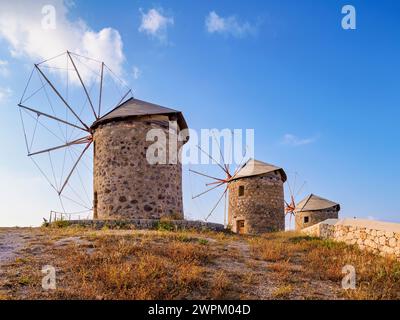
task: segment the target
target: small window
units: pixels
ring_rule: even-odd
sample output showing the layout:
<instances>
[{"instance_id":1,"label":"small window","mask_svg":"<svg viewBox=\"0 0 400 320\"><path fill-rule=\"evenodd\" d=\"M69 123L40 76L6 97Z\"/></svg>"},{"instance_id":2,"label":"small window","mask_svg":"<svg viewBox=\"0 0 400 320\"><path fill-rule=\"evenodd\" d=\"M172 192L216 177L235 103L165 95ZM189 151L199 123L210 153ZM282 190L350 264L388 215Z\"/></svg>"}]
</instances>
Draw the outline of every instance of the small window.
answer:
<instances>
[{"instance_id":1,"label":"small window","mask_svg":"<svg viewBox=\"0 0 400 320\"><path fill-rule=\"evenodd\" d=\"M305 217L304 218L304 223L309 223L309 217L307 216Z\"/></svg>"},{"instance_id":2,"label":"small window","mask_svg":"<svg viewBox=\"0 0 400 320\"><path fill-rule=\"evenodd\" d=\"M239 186L239 194L238 192L239 196L244 196L244 186Z\"/></svg>"}]
</instances>

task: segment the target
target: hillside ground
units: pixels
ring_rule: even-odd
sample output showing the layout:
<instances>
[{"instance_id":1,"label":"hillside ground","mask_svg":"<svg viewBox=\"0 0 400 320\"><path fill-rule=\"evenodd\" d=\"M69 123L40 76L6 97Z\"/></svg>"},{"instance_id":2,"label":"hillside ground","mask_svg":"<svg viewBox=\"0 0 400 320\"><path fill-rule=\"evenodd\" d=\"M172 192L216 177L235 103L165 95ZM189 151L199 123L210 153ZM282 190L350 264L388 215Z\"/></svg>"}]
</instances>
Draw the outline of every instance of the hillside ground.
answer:
<instances>
[{"instance_id":1,"label":"hillside ground","mask_svg":"<svg viewBox=\"0 0 400 320\"><path fill-rule=\"evenodd\" d=\"M400 263L393 259L381 257L344 244L305 236L292 232L276 233L259 236L241 236L224 233L191 231L148 230L93 230L81 227L62 227L58 228L0 228L0 299L400 299ZM55 266L56 272L56 290L46 290L42 289L42 268L47 265ZM356 271L356 289L342 290L342 268L346 265L353 265Z\"/></svg>"}]
</instances>

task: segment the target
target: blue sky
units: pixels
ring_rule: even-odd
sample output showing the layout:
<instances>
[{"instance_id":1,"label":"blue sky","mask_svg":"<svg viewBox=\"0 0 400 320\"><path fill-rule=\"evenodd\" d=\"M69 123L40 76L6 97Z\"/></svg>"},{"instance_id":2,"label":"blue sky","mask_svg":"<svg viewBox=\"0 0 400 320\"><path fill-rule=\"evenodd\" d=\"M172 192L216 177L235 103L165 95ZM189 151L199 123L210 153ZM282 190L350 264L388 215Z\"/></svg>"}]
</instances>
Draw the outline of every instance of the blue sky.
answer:
<instances>
[{"instance_id":1,"label":"blue sky","mask_svg":"<svg viewBox=\"0 0 400 320\"><path fill-rule=\"evenodd\" d=\"M281 166L290 173L298 171L300 180L307 181L305 192L311 192L338 202L342 205L342 216L353 216L400 222L400 171L399 166L400 156L398 123L400 114L400 58L400 3L396 1L285 1L117 1L99 6L97 1L40 1L19 6L0 0L0 151L0 226L37 225L57 204L57 198L26 156L19 116L16 107L29 75L29 66L57 52L84 47L91 53L106 55L133 89L135 97L182 110L191 128L255 128L255 158ZM184 167L184 191L185 211L193 218L203 218L215 196L197 203L191 200L190 184L197 184ZM59 26L51 33L37 30L27 37L26 30L33 30L40 19L43 4L53 3L56 8ZM357 30L345 30L341 28L342 8L347 3L356 8ZM112 28L101 41L112 50L101 50L90 43L78 42L79 36L99 33L105 28ZM153 23L141 28L143 15L156 12ZM213 12L217 29L207 28L206 19ZM211 220L221 223L223 214L220 207ZM47 45L35 46L39 38L48 38ZM204 167L206 171L216 169Z\"/></svg>"}]
</instances>

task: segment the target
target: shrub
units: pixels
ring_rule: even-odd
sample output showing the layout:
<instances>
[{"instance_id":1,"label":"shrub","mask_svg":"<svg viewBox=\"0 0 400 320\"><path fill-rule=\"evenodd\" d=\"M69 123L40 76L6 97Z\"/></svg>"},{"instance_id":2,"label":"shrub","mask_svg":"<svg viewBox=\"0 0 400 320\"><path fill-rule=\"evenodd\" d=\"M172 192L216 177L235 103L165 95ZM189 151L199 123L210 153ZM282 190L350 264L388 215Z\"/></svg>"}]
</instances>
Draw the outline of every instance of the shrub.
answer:
<instances>
[{"instance_id":1,"label":"shrub","mask_svg":"<svg viewBox=\"0 0 400 320\"><path fill-rule=\"evenodd\" d=\"M207 245L209 241L206 239L198 239L198 243L202 245Z\"/></svg>"},{"instance_id":2,"label":"shrub","mask_svg":"<svg viewBox=\"0 0 400 320\"><path fill-rule=\"evenodd\" d=\"M72 224L69 221L65 220L59 220L55 221L51 224L53 227L60 228L65 228L70 226Z\"/></svg>"},{"instance_id":3,"label":"shrub","mask_svg":"<svg viewBox=\"0 0 400 320\"><path fill-rule=\"evenodd\" d=\"M171 221L160 220L157 224L156 229L160 231L174 231L176 229L173 223L169 222Z\"/></svg>"}]
</instances>

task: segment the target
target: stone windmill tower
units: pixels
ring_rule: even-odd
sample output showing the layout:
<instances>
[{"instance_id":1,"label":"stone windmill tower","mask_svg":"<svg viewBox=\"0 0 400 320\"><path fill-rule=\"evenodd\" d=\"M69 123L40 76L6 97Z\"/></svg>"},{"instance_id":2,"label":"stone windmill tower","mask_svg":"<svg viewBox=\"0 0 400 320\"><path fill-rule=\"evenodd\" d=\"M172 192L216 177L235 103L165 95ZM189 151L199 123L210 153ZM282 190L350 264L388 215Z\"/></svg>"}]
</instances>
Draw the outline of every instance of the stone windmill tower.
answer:
<instances>
[{"instance_id":1,"label":"stone windmill tower","mask_svg":"<svg viewBox=\"0 0 400 320\"><path fill-rule=\"evenodd\" d=\"M187 125L181 112L133 98L132 90L102 61L68 51L34 65L18 105L25 139L27 154L52 188L56 191L60 201L60 212L53 213L72 219L81 215L98 219L160 218L166 215L178 219L183 219L182 192L182 170L179 160L179 148L187 141L188 135L181 131L187 129ZM163 155L150 157L151 152Z\"/></svg>"},{"instance_id":2,"label":"stone windmill tower","mask_svg":"<svg viewBox=\"0 0 400 320\"><path fill-rule=\"evenodd\" d=\"M248 233L253 234L284 230L285 226L284 195L284 190L283 185L287 178L286 174L282 168L256 160L250 159L230 180L228 185L229 195L228 223L231 227L233 232L240 233Z\"/></svg>"},{"instance_id":3,"label":"stone windmill tower","mask_svg":"<svg viewBox=\"0 0 400 320\"><path fill-rule=\"evenodd\" d=\"M180 131L188 128L185 120L181 112L136 99L131 98L107 114L97 120L91 127L94 147L94 219L130 219L134 218L147 219L156 219L166 216L176 219L183 219L182 190L182 167L175 157L175 163L170 163L168 156L166 164L151 164L146 157L147 148L155 141L146 141L146 136L150 129L158 129L165 133L166 139L166 147L176 142L178 151L187 140L178 143L178 135ZM175 131L169 127L169 121L176 121L177 127Z\"/></svg>"},{"instance_id":4,"label":"stone windmill tower","mask_svg":"<svg viewBox=\"0 0 400 320\"><path fill-rule=\"evenodd\" d=\"M336 203L326 199L320 197L313 194L312 193L296 205L295 214L295 229L298 230L311 226L327 219L337 219L340 209L340 205Z\"/></svg>"}]
</instances>

